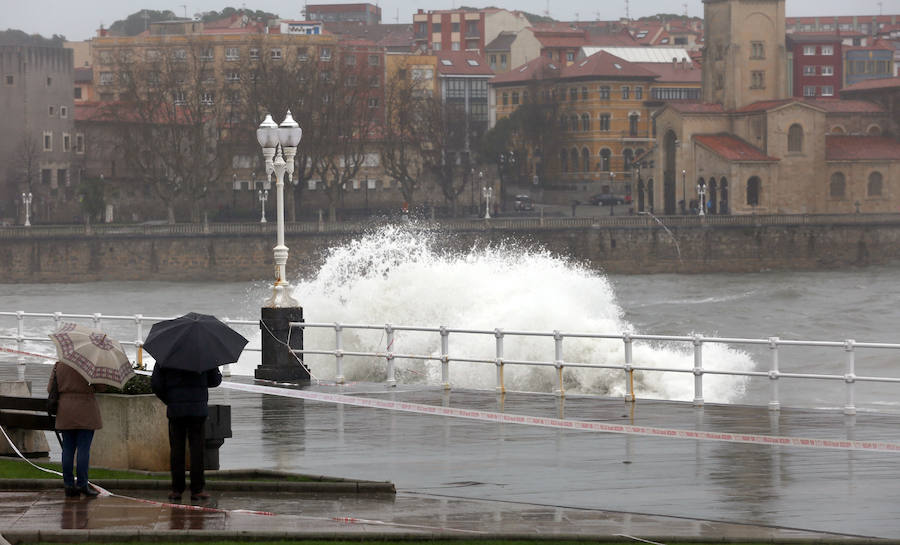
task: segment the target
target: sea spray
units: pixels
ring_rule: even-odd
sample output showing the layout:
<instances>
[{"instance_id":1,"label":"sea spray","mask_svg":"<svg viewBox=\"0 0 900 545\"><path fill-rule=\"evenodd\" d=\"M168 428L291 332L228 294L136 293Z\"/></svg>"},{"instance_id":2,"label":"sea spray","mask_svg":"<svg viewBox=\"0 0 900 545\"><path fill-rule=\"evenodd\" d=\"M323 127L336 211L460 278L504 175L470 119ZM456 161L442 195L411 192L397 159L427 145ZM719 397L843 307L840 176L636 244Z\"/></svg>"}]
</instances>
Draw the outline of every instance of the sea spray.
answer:
<instances>
[{"instance_id":1,"label":"sea spray","mask_svg":"<svg viewBox=\"0 0 900 545\"><path fill-rule=\"evenodd\" d=\"M329 251L315 276L297 282L294 295L302 304L307 322L396 325L515 331L612 334L635 331L623 318L623 311L606 276L569 259L513 243L473 247L463 251L449 249L459 244L447 244L446 234L409 225L388 225ZM449 336L450 382L455 388L492 389L496 386L496 367L491 363L452 362L452 358L494 359L495 336L454 333ZM441 383L440 334L398 331L389 350L399 354L426 355L436 359L398 359L394 361L399 382L436 385ZM572 393L620 396L625 393L625 374L619 370L566 367L563 375L565 391ZM622 340L568 337L563 340L563 361L602 365L622 365L625 357ZM638 397L693 400L693 374L686 373L639 371L635 373L635 386ZM691 370L693 366L693 352L690 344L661 344L635 340L633 353L635 366ZM507 364L503 375L508 390L549 392L559 388L555 368ZM508 360L546 362L555 360L553 337L505 335L504 358ZM704 368L747 371L754 367L749 355L718 345L704 345ZM707 401L733 402L744 392L746 378L707 374L704 378L704 396ZM347 381L384 381L387 372L384 358L344 357L343 373ZM385 352L387 339L384 331L364 331L348 329L342 331L344 351ZM304 333L305 348L331 350L336 346L334 329L307 328ZM335 357L309 354L305 359L315 377L326 380L335 378ZM253 365L245 358L231 370L237 374L252 374Z\"/></svg>"}]
</instances>

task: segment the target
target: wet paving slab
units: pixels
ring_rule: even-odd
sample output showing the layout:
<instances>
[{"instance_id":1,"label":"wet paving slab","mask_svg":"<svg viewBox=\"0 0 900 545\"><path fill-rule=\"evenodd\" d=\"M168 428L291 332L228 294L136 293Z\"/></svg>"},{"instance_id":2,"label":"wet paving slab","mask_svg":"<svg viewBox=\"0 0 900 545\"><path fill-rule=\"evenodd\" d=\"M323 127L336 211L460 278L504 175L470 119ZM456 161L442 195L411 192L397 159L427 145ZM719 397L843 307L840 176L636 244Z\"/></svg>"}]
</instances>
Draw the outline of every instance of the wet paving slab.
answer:
<instances>
[{"instance_id":1,"label":"wet paving slab","mask_svg":"<svg viewBox=\"0 0 900 545\"><path fill-rule=\"evenodd\" d=\"M900 521L894 507L900 503L900 487L893 486L900 454L763 445L564 430L418 414L253 393L219 388L211 391L211 402L232 405L232 435L219 451L222 469L268 469L396 483L398 494L391 499L299 497L274 494L216 493L213 504L225 510L248 509L277 512L280 528L375 532L385 531L432 532L438 529L553 535L728 536L752 538L828 535L900 538ZM640 400L630 405L619 399L510 393L502 397L494 393L403 386L387 390L382 384L317 385L308 390L475 410L678 429L829 439L893 441L900 415L874 412L847 417L838 411L784 409L776 413L764 407L705 405ZM0 528L63 520L64 500L47 491L0 496ZM183 524L231 530L253 525L259 516L209 514L171 515L164 507L135 507L135 524L144 529ZM115 497L92 501L90 523L121 527L132 523L105 513L104 505ZM47 367L29 364L26 375L38 385L46 382ZM0 379L14 378L15 368L0 365ZM53 439L51 459L60 457ZM231 381L250 382L247 378L231 377Z\"/></svg>"}]
</instances>

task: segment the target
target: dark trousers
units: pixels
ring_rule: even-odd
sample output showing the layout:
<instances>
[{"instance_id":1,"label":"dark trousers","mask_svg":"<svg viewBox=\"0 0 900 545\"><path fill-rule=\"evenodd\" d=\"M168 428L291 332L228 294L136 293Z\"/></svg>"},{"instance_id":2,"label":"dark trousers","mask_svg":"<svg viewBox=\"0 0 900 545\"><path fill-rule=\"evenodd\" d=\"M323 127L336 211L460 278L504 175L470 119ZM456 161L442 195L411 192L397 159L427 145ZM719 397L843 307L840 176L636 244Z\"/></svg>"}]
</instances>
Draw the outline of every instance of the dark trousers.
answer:
<instances>
[{"instance_id":1,"label":"dark trousers","mask_svg":"<svg viewBox=\"0 0 900 545\"><path fill-rule=\"evenodd\" d=\"M169 439L171 451L170 458L172 488L173 492L182 493L185 489L185 462L186 454L185 447L187 439L190 450L190 469L191 493L201 492L205 488L204 465L203 456L204 452L205 428L206 416L186 416L186 417L169 418Z\"/></svg>"},{"instance_id":2,"label":"dark trousers","mask_svg":"<svg viewBox=\"0 0 900 545\"><path fill-rule=\"evenodd\" d=\"M62 451L61 455L63 479L65 487L87 487L91 445L95 430L81 429L73 429L71 430L59 430L62 437Z\"/></svg>"}]
</instances>

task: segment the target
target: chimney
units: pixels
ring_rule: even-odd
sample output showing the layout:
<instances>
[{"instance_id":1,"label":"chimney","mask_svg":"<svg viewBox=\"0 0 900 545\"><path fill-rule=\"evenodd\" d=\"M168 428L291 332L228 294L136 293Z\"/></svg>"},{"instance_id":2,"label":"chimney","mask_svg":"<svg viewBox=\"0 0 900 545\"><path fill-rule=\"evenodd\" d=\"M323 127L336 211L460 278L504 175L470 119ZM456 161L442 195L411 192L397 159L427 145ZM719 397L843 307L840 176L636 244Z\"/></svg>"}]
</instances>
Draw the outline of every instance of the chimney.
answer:
<instances>
[{"instance_id":1,"label":"chimney","mask_svg":"<svg viewBox=\"0 0 900 545\"><path fill-rule=\"evenodd\" d=\"M682 70L686 70L686 65L687 61L685 57L682 57L681 62L681 66Z\"/></svg>"},{"instance_id":2,"label":"chimney","mask_svg":"<svg viewBox=\"0 0 900 545\"><path fill-rule=\"evenodd\" d=\"M677 57L673 57L672 61L673 69L677 69Z\"/></svg>"}]
</instances>

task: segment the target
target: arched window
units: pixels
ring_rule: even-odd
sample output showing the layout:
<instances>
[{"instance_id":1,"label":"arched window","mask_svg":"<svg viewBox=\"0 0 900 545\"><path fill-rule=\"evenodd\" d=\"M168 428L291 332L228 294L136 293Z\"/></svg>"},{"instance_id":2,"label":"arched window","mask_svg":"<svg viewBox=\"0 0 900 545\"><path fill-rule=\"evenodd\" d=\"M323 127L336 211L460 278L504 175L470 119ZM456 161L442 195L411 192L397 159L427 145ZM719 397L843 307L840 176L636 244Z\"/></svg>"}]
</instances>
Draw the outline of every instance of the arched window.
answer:
<instances>
[{"instance_id":1,"label":"arched window","mask_svg":"<svg viewBox=\"0 0 900 545\"><path fill-rule=\"evenodd\" d=\"M728 214L729 212L728 204L729 200L728 195L728 182L726 178L722 177L719 182L720 190L720 196L718 214Z\"/></svg>"},{"instance_id":2,"label":"arched window","mask_svg":"<svg viewBox=\"0 0 900 545\"><path fill-rule=\"evenodd\" d=\"M586 132L590 130L590 115L588 114L582 114L581 116L581 120L582 130Z\"/></svg>"},{"instance_id":3,"label":"arched window","mask_svg":"<svg viewBox=\"0 0 900 545\"><path fill-rule=\"evenodd\" d=\"M838 199L842 199L845 198L846 186L846 182L845 175L841 172L835 172L831 175L830 182L830 197Z\"/></svg>"},{"instance_id":4,"label":"arched window","mask_svg":"<svg viewBox=\"0 0 900 545\"><path fill-rule=\"evenodd\" d=\"M560 128L563 132L568 130L568 120L567 116L564 115L560 117Z\"/></svg>"},{"instance_id":5,"label":"arched window","mask_svg":"<svg viewBox=\"0 0 900 545\"><path fill-rule=\"evenodd\" d=\"M570 100L572 101L576 101L578 97L578 89L574 87L572 89L571 87L569 91L570 95Z\"/></svg>"},{"instance_id":6,"label":"arched window","mask_svg":"<svg viewBox=\"0 0 900 545\"><path fill-rule=\"evenodd\" d=\"M838 125L831 127L829 133L835 135L840 135L845 133L845 131L843 127L839 125Z\"/></svg>"},{"instance_id":7,"label":"arched window","mask_svg":"<svg viewBox=\"0 0 900 545\"><path fill-rule=\"evenodd\" d=\"M605 172L610 170L610 165L611 151L607 148L605 148L600 151L600 166L599 170Z\"/></svg>"},{"instance_id":8,"label":"arched window","mask_svg":"<svg viewBox=\"0 0 900 545\"><path fill-rule=\"evenodd\" d=\"M572 172L578 172L579 168L579 154L577 148L571 148L570 154L571 162L570 160L571 168Z\"/></svg>"},{"instance_id":9,"label":"arched window","mask_svg":"<svg viewBox=\"0 0 900 545\"><path fill-rule=\"evenodd\" d=\"M881 127L878 125L874 124L869 127L867 131L868 135L873 136L880 136L882 132Z\"/></svg>"},{"instance_id":10,"label":"arched window","mask_svg":"<svg viewBox=\"0 0 900 545\"><path fill-rule=\"evenodd\" d=\"M880 196L882 195L883 187L883 177L881 173L877 171L869 173L867 188L867 196L871 197Z\"/></svg>"},{"instance_id":11,"label":"arched window","mask_svg":"<svg viewBox=\"0 0 900 545\"><path fill-rule=\"evenodd\" d=\"M639 114L630 114L629 117L629 128L630 136L635 137L638 135L638 130Z\"/></svg>"},{"instance_id":12,"label":"arched window","mask_svg":"<svg viewBox=\"0 0 900 545\"><path fill-rule=\"evenodd\" d=\"M578 131L579 129L579 125L578 118L577 114L572 114L570 117L570 127L572 131Z\"/></svg>"},{"instance_id":13,"label":"arched window","mask_svg":"<svg viewBox=\"0 0 900 545\"><path fill-rule=\"evenodd\" d=\"M568 172L568 152L564 149L560 151L560 170L564 173Z\"/></svg>"},{"instance_id":14,"label":"arched window","mask_svg":"<svg viewBox=\"0 0 900 545\"><path fill-rule=\"evenodd\" d=\"M582 149L582 170L585 172L590 172L591 168L590 167L590 152L586 147Z\"/></svg>"},{"instance_id":15,"label":"arched window","mask_svg":"<svg viewBox=\"0 0 900 545\"><path fill-rule=\"evenodd\" d=\"M747 180L747 205L754 206L758 206L760 202L761 184L760 177L754 176Z\"/></svg>"},{"instance_id":16,"label":"arched window","mask_svg":"<svg viewBox=\"0 0 900 545\"><path fill-rule=\"evenodd\" d=\"M582 100L588 100L588 89L587 87L583 87L582 86L581 91Z\"/></svg>"},{"instance_id":17,"label":"arched window","mask_svg":"<svg viewBox=\"0 0 900 545\"><path fill-rule=\"evenodd\" d=\"M788 133L788 152L802 152L803 142L803 128L798 124L794 124L790 126Z\"/></svg>"},{"instance_id":18,"label":"arched window","mask_svg":"<svg viewBox=\"0 0 900 545\"><path fill-rule=\"evenodd\" d=\"M623 149L624 167L624 171L629 171L632 169L632 165L634 156L633 151L629 148Z\"/></svg>"}]
</instances>

